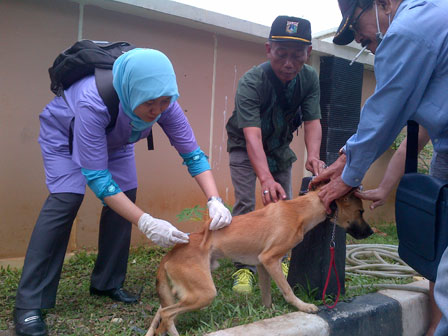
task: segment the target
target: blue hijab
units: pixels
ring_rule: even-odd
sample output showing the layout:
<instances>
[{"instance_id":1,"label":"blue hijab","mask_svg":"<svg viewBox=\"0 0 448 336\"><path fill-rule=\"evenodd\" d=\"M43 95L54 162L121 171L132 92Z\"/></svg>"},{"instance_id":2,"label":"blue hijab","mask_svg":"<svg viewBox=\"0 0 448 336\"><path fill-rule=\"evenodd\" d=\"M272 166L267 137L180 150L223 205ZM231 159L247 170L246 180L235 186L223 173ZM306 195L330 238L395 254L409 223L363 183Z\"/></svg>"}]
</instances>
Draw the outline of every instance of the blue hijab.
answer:
<instances>
[{"instance_id":1,"label":"blue hijab","mask_svg":"<svg viewBox=\"0 0 448 336\"><path fill-rule=\"evenodd\" d=\"M151 122L146 122L141 119L133 112L137 106L147 101L156 99L162 96L171 96L171 102L176 101L179 96L175 73L172 65L169 59L162 52L151 49L136 48L123 54L114 62L113 69L113 85L118 95L120 102L125 113L131 120L133 131L142 131L150 127L157 119Z\"/></svg>"}]
</instances>

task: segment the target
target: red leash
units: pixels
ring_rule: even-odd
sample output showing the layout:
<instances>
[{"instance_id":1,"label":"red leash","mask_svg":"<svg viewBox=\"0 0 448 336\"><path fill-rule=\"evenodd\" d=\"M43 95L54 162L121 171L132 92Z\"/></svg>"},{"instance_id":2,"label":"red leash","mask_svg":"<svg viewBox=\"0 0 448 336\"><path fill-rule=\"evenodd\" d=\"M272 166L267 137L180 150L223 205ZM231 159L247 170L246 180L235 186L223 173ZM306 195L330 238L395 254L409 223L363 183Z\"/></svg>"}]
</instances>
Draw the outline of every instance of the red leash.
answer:
<instances>
[{"instance_id":1,"label":"red leash","mask_svg":"<svg viewBox=\"0 0 448 336\"><path fill-rule=\"evenodd\" d=\"M340 296L340 292L341 288L336 266L335 261L335 225L333 222L333 229L332 238L330 244L330 263L327 277L322 296L322 300L325 306L330 309L334 308L338 302ZM338 289L336 300L332 306L330 306L326 303L325 296L329 282L331 274L331 269L333 268L336 276Z\"/></svg>"}]
</instances>

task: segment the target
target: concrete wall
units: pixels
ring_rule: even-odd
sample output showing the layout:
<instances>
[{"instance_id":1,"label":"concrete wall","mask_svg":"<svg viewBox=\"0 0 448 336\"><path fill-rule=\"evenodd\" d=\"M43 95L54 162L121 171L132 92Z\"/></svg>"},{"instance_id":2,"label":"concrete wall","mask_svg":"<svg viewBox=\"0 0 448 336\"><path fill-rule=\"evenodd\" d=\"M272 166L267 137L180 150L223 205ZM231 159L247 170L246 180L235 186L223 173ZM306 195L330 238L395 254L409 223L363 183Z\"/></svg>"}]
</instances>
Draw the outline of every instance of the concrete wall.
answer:
<instances>
[{"instance_id":1,"label":"concrete wall","mask_svg":"<svg viewBox=\"0 0 448 336\"><path fill-rule=\"evenodd\" d=\"M179 101L194 130L200 147L208 153L221 196L231 205L234 201L226 149L225 123L233 111L236 86L241 75L251 67L265 60L264 39L256 34L237 33L205 24L188 24L194 21L169 16L169 20L146 9L150 15L136 15L127 10L130 6L120 11L106 6L84 5L80 14L80 6L75 2L51 0L3 0L0 4L0 40L3 46L0 56L0 150L2 154L0 165L0 258L24 256L35 221L48 193L45 184L40 149L37 142L39 127L38 114L53 96L49 89L48 69L57 54L79 38L114 41L125 40L137 45L161 50L170 58L176 71L181 95ZM138 205L155 216L171 221L185 231L194 230L198 223L177 223L176 216L183 208L206 204L204 196L181 162L181 158L171 146L160 128L156 125L154 133L156 151L148 152L143 141L135 146L139 181ZM73 229L68 250L96 247L99 215L101 210L100 203L88 189ZM304 154L303 135L301 130L292 145L299 158L293 168L294 194L298 192L299 182L304 174ZM367 70L364 82L364 99L373 91L374 77ZM134 229L132 244L148 243L146 239ZM315 51L309 64L318 64L319 51ZM268 32L268 27L254 25L257 31ZM117 3L121 6L121 1L96 1L105 4Z\"/></svg>"}]
</instances>

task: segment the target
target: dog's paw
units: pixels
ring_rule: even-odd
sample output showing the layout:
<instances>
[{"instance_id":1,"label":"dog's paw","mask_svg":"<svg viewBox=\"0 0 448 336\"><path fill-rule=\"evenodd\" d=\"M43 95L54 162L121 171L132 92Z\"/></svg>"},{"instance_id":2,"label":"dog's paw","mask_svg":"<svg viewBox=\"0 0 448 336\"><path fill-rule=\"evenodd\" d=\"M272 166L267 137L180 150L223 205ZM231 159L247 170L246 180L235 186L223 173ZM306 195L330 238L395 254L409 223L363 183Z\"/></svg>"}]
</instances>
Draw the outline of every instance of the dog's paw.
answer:
<instances>
[{"instance_id":1,"label":"dog's paw","mask_svg":"<svg viewBox=\"0 0 448 336\"><path fill-rule=\"evenodd\" d=\"M312 304L306 304L302 306L300 310L306 313L317 313L318 311L318 307L316 305Z\"/></svg>"}]
</instances>

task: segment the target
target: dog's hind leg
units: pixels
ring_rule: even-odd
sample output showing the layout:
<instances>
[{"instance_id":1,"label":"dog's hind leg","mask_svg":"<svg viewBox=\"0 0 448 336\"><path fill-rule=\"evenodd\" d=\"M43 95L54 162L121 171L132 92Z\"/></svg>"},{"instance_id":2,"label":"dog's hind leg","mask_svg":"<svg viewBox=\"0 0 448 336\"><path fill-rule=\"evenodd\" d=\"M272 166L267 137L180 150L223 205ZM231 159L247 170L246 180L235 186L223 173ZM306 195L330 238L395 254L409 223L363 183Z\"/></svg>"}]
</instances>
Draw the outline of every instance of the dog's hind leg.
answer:
<instances>
[{"instance_id":1,"label":"dog's hind leg","mask_svg":"<svg viewBox=\"0 0 448 336\"><path fill-rule=\"evenodd\" d=\"M269 274L265 268L262 264L258 264L260 265L257 265L257 271L259 279L259 283L262 299L262 301L263 305L269 308L272 306L271 289L271 278Z\"/></svg>"},{"instance_id":2,"label":"dog's hind leg","mask_svg":"<svg viewBox=\"0 0 448 336\"><path fill-rule=\"evenodd\" d=\"M167 275L171 281L172 287L180 299L177 303L166 306L162 304L163 308L161 312L161 322L156 332L161 332L168 331L170 335L174 336L178 334L174 324L174 320L178 314L202 308L210 304L216 296L216 291L211 274L210 267L210 260L208 255L204 254L198 256L194 255L194 259L189 262L184 262L184 260L172 259L165 263L165 269Z\"/></svg>"},{"instance_id":3,"label":"dog's hind leg","mask_svg":"<svg viewBox=\"0 0 448 336\"><path fill-rule=\"evenodd\" d=\"M198 310L209 305L212 302L216 295L216 290L212 281L211 283L212 288L207 288L203 286L197 290L190 292L186 295L177 303L171 306L166 307L162 309L161 314L162 323L161 324L156 332L161 332L168 331L169 335L173 336L177 336L179 335L174 324L174 320L178 314L184 313L189 311Z\"/></svg>"},{"instance_id":4,"label":"dog's hind leg","mask_svg":"<svg viewBox=\"0 0 448 336\"><path fill-rule=\"evenodd\" d=\"M145 336L153 336L155 335L155 331L158 325L159 325L162 307L160 306L156 314L153 319L149 329L148 330Z\"/></svg>"},{"instance_id":5,"label":"dog's hind leg","mask_svg":"<svg viewBox=\"0 0 448 336\"><path fill-rule=\"evenodd\" d=\"M261 254L259 258L265 268L277 285L282 293L282 294L287 302L294 306L299 310L308 313L316 313L319 309L313 304L309 304L304 302L295 296L282 271L281 266L281 257L277 256L270 256L266 254ZM282 253L280 256L284 255Z\"/></svg>"}]
</instances>

